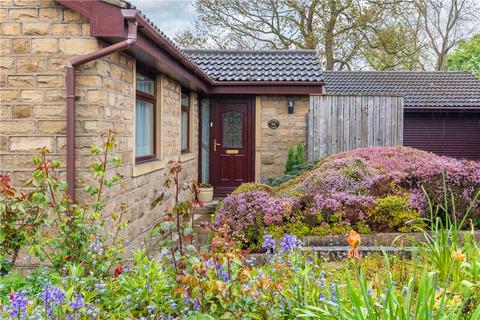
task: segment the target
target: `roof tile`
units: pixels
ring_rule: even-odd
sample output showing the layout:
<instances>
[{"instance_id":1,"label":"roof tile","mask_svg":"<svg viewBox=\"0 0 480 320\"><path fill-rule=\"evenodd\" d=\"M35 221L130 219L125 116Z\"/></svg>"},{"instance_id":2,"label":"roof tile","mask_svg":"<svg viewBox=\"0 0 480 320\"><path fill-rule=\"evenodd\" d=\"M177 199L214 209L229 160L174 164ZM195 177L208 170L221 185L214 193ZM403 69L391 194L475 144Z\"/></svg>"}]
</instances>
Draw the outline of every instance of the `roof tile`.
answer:
<instances>
[{"instance_id":1,"label":"roof tile","mask_svg":"<svg viewBox=\"0 0 480 320\"><path fill-rule=\"evenodd\" d=\"M314 50L253 50L249 51L241 50L192 50L184 49L183 52L187 54L204 72L217 81L300 81L315 82L323 80L322 72L319 60Z\"/></svg>"},{"instance_id":2,"label":"roof tile","mask_svg":"<svg viewBox=\"0 0 480 320\"><path fill-rule=\"evenodd\" d=\"M405 107L415 107L419 108L428 107L480 107L480 79L476 78L470 72L426 72L422 71L414 72L386 71L384 72L374 71L324 71L325 91L328 94L397 94L404 95L405 99Z\"/></svg>"}]
</instances>

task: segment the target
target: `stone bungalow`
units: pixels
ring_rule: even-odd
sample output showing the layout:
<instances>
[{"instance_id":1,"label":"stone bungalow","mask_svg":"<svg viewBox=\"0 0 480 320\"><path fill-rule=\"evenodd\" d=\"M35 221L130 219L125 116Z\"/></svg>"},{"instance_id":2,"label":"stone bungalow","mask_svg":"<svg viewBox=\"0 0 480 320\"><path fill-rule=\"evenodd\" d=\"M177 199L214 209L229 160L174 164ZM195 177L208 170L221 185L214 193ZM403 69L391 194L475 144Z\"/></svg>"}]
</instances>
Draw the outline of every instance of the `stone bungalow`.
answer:
<instances>
[{"instance_id":1,"label":"stone bungalow","mask_svg":"<svg viewBox=\"0 0 480 320\"><path fill-rule=\"evenodd\" d=\"M129 225L122 236L129 239L133 248L148 235L149 230L173 199L152 207L152 203L162 192L166 161L173 159L183 163L183 180L196 180L213 184L218 194L225 194L243 182L259 180L261 176L282 175L288 146L306 142L307 123L306 116L310 108L310 96L328 93L346 93L353 88L346 86L352 81L363 83L369 74L335 73L322 72L315 51L225 51L181 50L140 12L127 2L121 0L87 1L57 0L2 0L0 11L1 31L0 88L1 92L0 155L0 171L10 173L18 186L31 172L31 159L37 147L48 146L53 156L66 164L64 172L72 198L79 199L84 196L79 190L87 179L87 167L93 160L89 153L89 145L102 143L101 133L108 129L116 131L118 144L115 151L125 162L120 170L125 182L109 192L107 213L114 212L122 202L126 204ZM432 126L433 135L440 140L459 124L468 123L466 143L456 155L463 156L462 150L468 150L467 155L479 156L480 150L475 147L480 139L480 83L469 73L433 74L427 79L418 79L419 73L393 73L388 87L384 77L352 89L364 93L384 93L403 94L413 110L423 116L424 122L439 118L440 126ZM418 134L410 145L419 145L424 135ZM404 92L404 84L414 78L409 90ZM429 85L429 90L419 92L414 88ZM411 132L418 132L423 127L421 122ZM463 100L461 105L452 104L456 99ZM449 124L452 113L456 122ZM192 197L186 190L182 197ZM428 99L417 99L419 95Z\"/></svg>"}]
</instances>

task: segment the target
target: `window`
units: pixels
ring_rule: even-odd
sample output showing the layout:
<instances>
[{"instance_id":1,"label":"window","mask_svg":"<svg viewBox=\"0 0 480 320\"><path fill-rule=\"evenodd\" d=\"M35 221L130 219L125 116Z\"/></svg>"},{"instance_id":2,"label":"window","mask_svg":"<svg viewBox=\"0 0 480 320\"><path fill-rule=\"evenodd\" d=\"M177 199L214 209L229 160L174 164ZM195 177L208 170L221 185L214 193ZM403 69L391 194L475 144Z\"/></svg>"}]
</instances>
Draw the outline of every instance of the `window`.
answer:
<instances>
[{"instance_id":1,"label":"window","mask_svg":"<svg viewBox=\"0 0 480 320\"><path fill-rule=\"evenodd\" d=\"M155 82L153 78L137 72L136 77L136 98L135 121L135 160L137 163L155 159L155 138L156 124L155 120L156 116L156 109Z\"/></svg>"},{"instance_id":2,"label":"window","mask_svg":"<svg viewBox=\"0 0 480 320\"><path fill-rule=\"evenodd\" d=\"M189 138L190 116L190 95L188 91L182 88L181 97L181 153L188 153L190 148L189 143Z\"/></svg>"}]
</instances>

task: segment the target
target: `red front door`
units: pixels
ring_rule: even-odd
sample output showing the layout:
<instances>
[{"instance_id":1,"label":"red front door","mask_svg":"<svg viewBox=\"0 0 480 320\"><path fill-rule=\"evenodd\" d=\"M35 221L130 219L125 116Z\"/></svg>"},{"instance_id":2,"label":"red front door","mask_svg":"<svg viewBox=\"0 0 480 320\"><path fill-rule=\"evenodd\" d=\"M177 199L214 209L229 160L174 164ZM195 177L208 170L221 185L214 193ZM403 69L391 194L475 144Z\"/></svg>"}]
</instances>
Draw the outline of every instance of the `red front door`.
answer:
<instances>
[{"instance_id":1,"label":"red front door","mask_svg":"<svg viewBox=\"0 0 480 320\"><path fill-rule=\"evenodd\" d=\"M229 193L239 185L246 182L250 182L254 180L254 159L253 155L254 147L254 115L252 98L216 98L212 100L211 117L212 122L210 140L211 145L210 152L210 179L215 191L215 195L224 195Z\"/></svg>"}]
</instances>

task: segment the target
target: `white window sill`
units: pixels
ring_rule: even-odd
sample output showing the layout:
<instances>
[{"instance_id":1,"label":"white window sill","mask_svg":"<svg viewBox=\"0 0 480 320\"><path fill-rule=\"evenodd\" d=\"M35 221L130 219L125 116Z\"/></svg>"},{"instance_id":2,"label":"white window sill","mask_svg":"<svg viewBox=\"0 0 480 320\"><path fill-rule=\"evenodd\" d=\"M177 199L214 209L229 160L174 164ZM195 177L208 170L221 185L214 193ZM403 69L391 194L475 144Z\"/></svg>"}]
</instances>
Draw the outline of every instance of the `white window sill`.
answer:
<instances>
[{"instance_id":1,"label":"white window sill","mask_svg":"<svg viewBox=\"0 0 480 320\"><path fill-rule=\"evenodd\" d=\"M133 168L133 177L139 176L142 175L165 168L165 161L161 160L153 160L151 161L150 161L138 164L135 164Z\"/></svg>"},{"instance_id":2,"label":"white window sill","mask_svg":"<svg viewBox=\"0 0 480 320\"><path fill-rule=\"evenodd\" d=\"M180 162L187 162L195 159L196 158L196 154L191 152L189 152L187 153L181 154L180 158Z\"/></svg>"}]
</instances>

